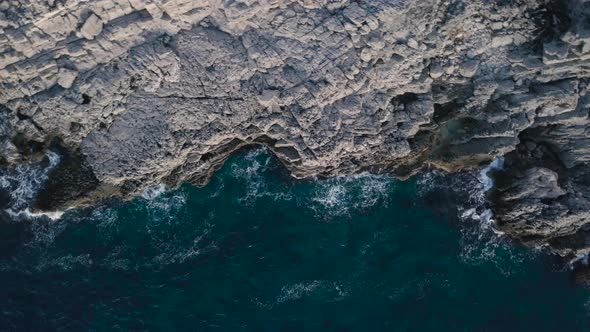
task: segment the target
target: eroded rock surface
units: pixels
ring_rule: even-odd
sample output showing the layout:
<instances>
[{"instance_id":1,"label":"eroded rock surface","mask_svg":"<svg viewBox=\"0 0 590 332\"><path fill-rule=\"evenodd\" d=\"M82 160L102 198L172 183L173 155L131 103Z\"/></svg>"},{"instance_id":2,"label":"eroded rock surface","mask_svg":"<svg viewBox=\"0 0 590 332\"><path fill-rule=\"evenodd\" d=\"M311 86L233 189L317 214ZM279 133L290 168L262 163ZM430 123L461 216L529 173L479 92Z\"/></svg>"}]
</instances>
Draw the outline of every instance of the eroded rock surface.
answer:
<instances>
[{"instance_id":1,"label":"eroded rock surface","mask_svg":"<svg viewBox=\"0 0 590 332\"><path fill-rule=\"evenodd\" d=\"M492 195L499 226L512 235L535 244L550 244L562 253L582 253L590 247L589 188L590 139L587 78L590 74L590 3L583 0L527 0L505 1L429 0L281 0L175 0L17 1L0 3L0 156L7 167L34 157L38 147L56 143L65 148L68 162L54 172L83 186L37 206L44 209L86 203L111 195L131 197L159 182L174 186L185 181L203 185L212 173L234 150L255 143L268 145L295 177L344 174L367 170L407 177L429 164L448 170L475 167L506 154L507 168L497 175L499 186Z\"/></svg>"}]
</instances>

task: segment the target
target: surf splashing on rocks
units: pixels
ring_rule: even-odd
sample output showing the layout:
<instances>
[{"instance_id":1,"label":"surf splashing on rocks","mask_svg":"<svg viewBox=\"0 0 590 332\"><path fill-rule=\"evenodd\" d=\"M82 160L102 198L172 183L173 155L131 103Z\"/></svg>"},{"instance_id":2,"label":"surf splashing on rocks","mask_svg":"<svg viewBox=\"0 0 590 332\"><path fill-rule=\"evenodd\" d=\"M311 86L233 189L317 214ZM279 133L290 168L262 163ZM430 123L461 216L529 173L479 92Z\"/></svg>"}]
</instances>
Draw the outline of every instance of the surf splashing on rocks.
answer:
<instances>
[{"instance_id":1,"label":"surf splashing on rocks","mask_svg":"<svg viewBox=\"0 0 590 332\"><path fill-rule=\"evenodd\" d=\"M387 204L385 199L395 182L391 177L384 175L379 175L368 173L361 173L356 175L340 176L324 179L312 178L317 185L310 197L297 197L298 202L303 206L309 207L316 212L317 216L327 217L344 216L348 215L354 210L371 207L379 203ZM245 186L245 193L239 200L241 204L250 205L260 198L269 197L275 201L288 201L295 198L289 187L285 186L278 188L269 182L269 178L265 173L275 166L272 162L273 156L264 146L246 153L242 163L236 163L231 166L230 175Z\"/></svg>"},{"instance_id":2,"label":"surf splashing on rocks","mask_svg":"<svg viewBox=\"0 0 590 332\"><path fill-rule=\"evenodd\" d=\"M158 184L144 190L142 194L141 195L142 198L148 200L152 200L158 197L164 193L166 192L166 186L163 184Z\"/></svg>"},{"instance_id":3,"label":"surf splashing on rocks","mask_svg":"<svg viewBox=\"0 0 590 332\"><path fill-rule=\"evenodd\" d=\"M303 197L294 194L289 186L277 185L266 173L278 165L272 162L274 157L265 146L246 153L241 163L232 164L230 170L230 176L237 180L244 186L245 192L239 199L240 204L252 206L260 198L270 198L274 201L289 201L296 199L299 205L311 208L315 213L317 217L330 218L349 215L355 210L372 207L379 203L386 204L386 197L393 188L395 180L386 175L377 175L369 173L364 173L353 175L332 177L327 179L312 178L316 185L314 190L310 194ZM225 184L221 183L220 188Z\"/></svg>"},{"instance_id":4,"label":"surf splashing on rocks","mask_svg":"<svg viewBox=\"0 0 590 332\"><path fill-rule=\"evenodd\" d=\"M54 221L59 220L64 214L68 209L61 211L34 212L33 212L28 208L16 212L11 209L4 210L13 218L17 219L21 218L28 219L33 219L37 218L46 217Z\"/></svg>"},{"instance_id":5,"label":"surf splashing on rocks","mask_svg":"<svg viewBox=\"0 0 590 332\"><path fill-rule=\"evenodd\" d=\"M479 175L479 179L483 186L483 193L487 192L493 188L494 183L492 178L489 173L496 170L500 170L504 168L504 157L498 157L492 161L489 165L485 167L481 170Z\"/></svg>"},{"instance_id":6,"label":"surf splashing on rocks","mask_svg":"<svg viewBox=\"0 0 590 332\"><path fill-rule=\"evenodd\" d=\"M288 186L278 185L266 173L274 167L271 153L265 148L259 148L248 152L238 162L232 163L229 169L229 176L237 181L244 189L238 200L241 205L251 206L260 198L270 198L275 201L296 200L298 205L311 209L317 219L328 221L340 217L347 217L364 210L388 205L388 195L395 190L396 180L388 176L365 173L349 176L341 176L325 179L315 179L313 188L307 195L296 195ZM493 215L486 202L485 193L492 188L493 183L488 173L502 166L502 160L498 159L479 172L468 172L450 175L437 171L428 172L418 177L419 193L424 196L433 191L441 198L441 193L450 192L459 199L448 206L457 206L457 216L462 223L460 228L462 245L461 258L467 263L475 265L484 262L492 262L505 272L510 272L499 255L512 255L511 260L517 262L523 259L512 252L508 241L493 227ZM168 227L174 230L177 217L186 209L187 193L183 190L168 191L164 185L157 185L146 190L131 208L136 214L146 214L149 220L145 225L146 231L153 240L159 243L162 237L169 236L171 231L163 231ZM49 154L47 165L30 165L28 169L18 169L9 175L2 174L2 182L10 182L10 176L18 178L28 173L36 181L29 183L25 181L16 182L17 189L14 193L23 204L24 208L14 213L32 218L44 216L57 220L62 215L49 213L37 214L27 209L26 203L32 200L35 192L46 179L49 172L59 161L59 155ZM97 221L97 227L102 236L116 236L119 226L118 217L112 208L96 208L89 218ZM172 261L181 262L200 253L199 239L193 246L175 255L170 254L176 250L172 244L161 243L162 253L154 259L158 261ZM60 223L50 226L43 223L36 226L38 230L32 232L40 237L33 241L39 243L49 243L62 232L65 226ZM221 181L219 185L222 189L225 183ZM211 195L218 195L217 191Z\"/></svg>"},{"instance_id":7,"label":"surf splashing on rocks","mask_svg":"<svg viewBox=\"0 0 590 332\"><path fill-rule=\"evenodd\" d=\"M502 169L504 161L502 157L494 160L487 166L478 171L464 172L453 174L448 174L435 170L420 175L417 180L420 196L425 197L438 193L434 200L438 200L442 197L453 197L452 202L436 203L456 207L456 216L460 223L459 227L461 235L461 260L468 264L475 265L490 263L494 264L501 273L510 274L517 270L519 262L524 261L526 255L534 255L534 252L524 253L515 249L513 242L500 231L496 229L493 213L486 198L486 194L493 188L494 183L490 175L492 171ZM512 263L506 265L506 260Z\"/></svg>"},{"instance_id":8,"label":"surf splashing on rocks","mask_svg":"<svg viewBox=\"0 0 590 332\"><path fill-rule=\"evenodd\" d=\"M30 205L34 199L37 193L48 179L48 175L59 163L61 158L56 152L48 151L42 161L19 164L12 168L0 170L0 191L5 192L7 196L7 201L4 205L4 211L9 214L12 218L19 219L33 219L42 217L46 217L52 220L56 220L62 217L65 211L31 212Z\"/></svg>"},{"instance_id":9,"label":"surf splashing on rocks","mask_svg":"<svg viewBox=\"0 0 590 332\"><path fill-rule=\"evenodd\" d=\"M269 151L267 147L260 147L246 153L242 163L235 163L231 165L230 176L239 181L245 186L245 194L239 198L239 202L245 205L251 205L257 200L264 197L269 197L276 201L287 200L291 200L292 196L290 192L279 192L271 188L267 177L263 174L270 169L273 156Z\"/></svg>"},{"instance_id":10,"label":"surf splashing on rocks","mask_svg":"<svg viewBox=\"0 0 590 332\"><path fill-rule=\"evenodd\" d=\"M145 199L144 204L136 204L134 207L137 213L144 213L148 215L150 221L156 226L164 222L167 223L174 223L178 215L180 215L182 211L186 206L187 198L187 192L178 189L177 191L171 192L167 195L161 194L151 199ZM151 226L151 222L146 225Z\"/></svg>"},{"instance_id":11,"label":"surf splashing on rocks","mask_svg":"<svg viewBox=\"0 0 590 332\"><path fill-rule=\"evenodd\" d=\"M342 216L349 216L352 212L372 207L378 204L387 205L387 197L395 185L395 180L385 175L379 175L368 173L360 173L360 174L349 176L341 176L319 181L311 199L310 206L316 212L316 216L327 218Z\"/></svg>"}]
</instances>

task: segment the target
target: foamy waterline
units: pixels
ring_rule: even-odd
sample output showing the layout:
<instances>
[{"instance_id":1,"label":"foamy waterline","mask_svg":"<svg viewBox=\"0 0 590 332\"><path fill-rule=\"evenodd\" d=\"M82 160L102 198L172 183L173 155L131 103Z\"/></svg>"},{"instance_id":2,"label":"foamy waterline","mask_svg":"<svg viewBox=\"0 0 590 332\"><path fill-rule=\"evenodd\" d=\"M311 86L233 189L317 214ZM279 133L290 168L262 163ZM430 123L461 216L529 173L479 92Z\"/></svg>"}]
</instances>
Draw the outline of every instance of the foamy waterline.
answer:
<instances>
[{"instance_id":1,"label":"foamy waterline","mask_svg":"<svg viewBox=\"0 0 590 332\"><path fill-rule=\"evenodd\" d=\"M165 193L167 189L165 185L163 184L158 184L144 190L142 194L141 193L141 197L147 200L152 200L158 197L164 193Z\"/></svg>"},{"instance_id":2,"label":"foamy waterline","mask_svg":"<svg viewBox=\"0 0 590 332\"><path fill-rule=\"evenodd\" d=\"M0 175L0 188L8 191L11 199L11 208L19 210L26 208L31 202L48 177L49 172L59 164L60 158L58 154L49 150L46 154L49 162L48 166L42 168L40 162L35 163L18 165L13 169L7 170L4 174Z\"/></svg>"},{"instance_id":3,"label":"foamy waterline","mask_svg":"<svg viewBox=\"0 0 590 332\"><path fill-rule=\"evenodd\" d=\"M478 265L486 263L493 263L502 274L512 274L518 267L504 265L505 255L509 255L514 262L522 261L529 253L521 253L513 247L509 237L505 233L498 229L493 210L487 196L494 187L493 172L504 168L504 157L499 157L477 171L450 174L435 170L420 175L418 179L419 195L430 195L434 193L446 192L453 195L457 195L457 200L451 201L457 207L457 217L462 223L459 229L461 236L461 251L460 255L463 261L471 265ZM428 199L436 199L434 196Z\"/></svg>"},{"instance_id":4,"label":"foamy waterline","mask_svg":"<svg viewBox=\"0 0 590 332\"><path fill-rule=\"evenodd\" d=\"M49 162L46 167L41 167L42 163L38 162L30 164L17 165L14 169L6 171L0 178L0 188L5 190L9 193L11 201L10 207L4 210L8 214L14 218L21 218L32 219L44 217L54 220L60 219L66 211L54 211L32 212L29 206L48 178L49 172L55 168L61 160L60 156L56 153L52 151L47 151L46 156Z\"/></svg>"},{"instance_id":5,"label":"foamy waterline","mask_svg":"<svg viewBox=\"0 0 590 332\"><path fill-rule=\"evenodd\" d=\"M480 180L483 185L483 194L487 193L494 187L494 183L493 178L489 175L491 171L502 170L504 167L504 157L500 156L492 161L491 163L480 171ZM496 229L494 215L491 209L487 208L481 213L479 215L480 220L485 223L489 225L491 230L497 235L504 235L505 233Z\"/></svg>"},{"instance_id":6,"label":"foamy waterline","mask_svg":"<svg viewBox=\"0 0 590 332\"><path fill-rule=\"evenodd\" d=\"M28 208L18 211L13 211L12 209L8 209L4 210L12 217L15 218L19 218L34 219L44 217L48 218L54 221L59 220L64 214L68 210L73 208L69 208L64 211L51 211L37 212L33 212Z\"/></svg>"},{"instance_id":7,"label":"foamy waterline","mask_svg":"<svg viewBox=\"0 0 590 332\"><path fill-rule=\"evenodd\" d=\"M362 173L357 175L336 177L321 182L319 187L310 200L311 205L325 213L332 215L345 215L352 209L369 207L383 201L389 188L395 182L387 176ZM32 212L29 205L38 191L46 180L49 172L60 163L60 158L58 154L48 150L49 165L41 169L38 164L24 165L10 173L0 176L0 186L10 192L13 203L6 211L11 216L31 219L45 217L56 221L63 216L65 211ZM265 195L272 195L282 199L290 199L290 193L267 192L266 183L262 180L261 175L268 167L271 155L259 158L268 151L263 148L249 152L246 156L246 160L250 163L244 168L232 167L232 176L250 181L248 193L242 200L248 202ZM503 168L504 158L499 157L480 170L478 180L481 185L471 189L476 197L477 207L466 210L463 214L463 218L479 219L486 224L493 225L494 221L491 209L481 210L481 202L485 201L484 197L485 193L492 189L494 184L489 172ZM140 197L147 200L154 200L163 194L169 189L163 184L158 184L144 190ZM358 194L363 195L361 200L353 199ZM499 235L504 234L492 227L493 231Z\"/></svg>"},{"instance_id":8,"label":"foamy waterline","mask_svg":"<svg viewBox=\"0 0 590 332\"><path fill-rule=\"evenodd\" d=\"M395 180L386 175L377 175L365 172L359 174L344 176L339 176L332 178L319 181L318 186L310 198L310 206L319 214L324 214L331 217L348 215L357 210L371 207L380 204L387 204L388 193L395 184Z\"/></svg>"},{"instance_id":9,"label":"foamy waterline","mask_svg":"<svg viewBox=\"0 0 590 332\"><path fill-rule=\"evenodd\" d=\"M504 157L498 157L492 161L489 165L483 168L480 172L480 181L483 185L483 191L486 192L490 191L494 185L494 181L489 175L490 172L496 170L502 170L504 167Z\"/></svg>"},{"instance_id":10,"label":"foamy waterline","mask_svg":"<svg viewBox=\"0 0 590 332\"><path fill-rule=\"evenodd\" d=\"M587 266L589 265L590 257L590 253L586 253L584 254L579 254L568 262L568 266L570 270L574 270L577 265L579 268L579 265Z\"/></svg>"}]
</instances>

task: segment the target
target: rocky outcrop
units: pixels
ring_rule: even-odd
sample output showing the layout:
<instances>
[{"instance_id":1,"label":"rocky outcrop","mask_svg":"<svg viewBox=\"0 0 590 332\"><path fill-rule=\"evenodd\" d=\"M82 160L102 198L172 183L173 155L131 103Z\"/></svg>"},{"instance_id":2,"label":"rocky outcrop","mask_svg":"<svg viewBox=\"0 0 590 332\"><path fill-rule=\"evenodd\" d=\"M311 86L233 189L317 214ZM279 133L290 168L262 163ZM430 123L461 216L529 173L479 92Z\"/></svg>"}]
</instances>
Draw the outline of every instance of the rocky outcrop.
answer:
<instances>
[{"instance_id":1,"label":"rocky outcrop","mask_svg":"<svg viewBox=\"0 0 590 332\"><path fill-rule=\"evenodd\" d=\"M586 250L588 190L588 89L590 37L587 25L589 6L586 1L533 0L503 1L429 0L365 1L339 0L187 1L126 0L56 1L6 1L0 5L0 134L3 138L0 154L5 166L29 160L50 143L63 149L67 162L53 170L53 189L62 184L70 188L45 197L37 206L44 209L83 204L111 195L131 197L159 182L174 186L186 181L201 185L232 152L251 144L266 144L296 177L344 174L367 170L407 177L429 164L450 171L478 166L506 154L507 170L497 174L499 184L492 197L500 227L514 236L538 245L548 243L564 254Z\"/></svg>"}]
</instances>

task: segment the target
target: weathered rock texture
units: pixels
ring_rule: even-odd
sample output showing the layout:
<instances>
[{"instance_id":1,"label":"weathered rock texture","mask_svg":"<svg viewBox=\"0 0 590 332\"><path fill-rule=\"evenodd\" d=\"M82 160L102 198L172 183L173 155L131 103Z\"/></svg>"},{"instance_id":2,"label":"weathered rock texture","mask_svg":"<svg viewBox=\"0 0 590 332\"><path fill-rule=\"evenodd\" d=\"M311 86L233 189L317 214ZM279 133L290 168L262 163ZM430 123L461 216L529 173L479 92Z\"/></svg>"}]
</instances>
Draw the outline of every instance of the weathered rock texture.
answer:
<instances>
[{"instance_id":1,"label":"weathered rock texture","mask_svg":"<svg viewBox=\"0 0 590 332\"><path fill-rule=\"evenodd\" d=\"M110 195L132 196L159 182L174 186L184 181L202 185L229 154L247 144L267 144L296 177L350 173L366 170L388 172L404 178L420 170L425 164L451 170L478 166L500 155L506 155L508 168L498 176L499 184L493 195L499 227L528 243L550 244L564 253L590 249L590 173L587 167L590 155L587 78L590 74L590 4L584 0L444 0L200 0L145 0L47 1L19 0L0 3L0 133L4 139L0 151L5 165L21 162L52 141L68 150L67 162L57 167L37 206L45 209L88 202Z\"/></svg>"}]
</instances>

